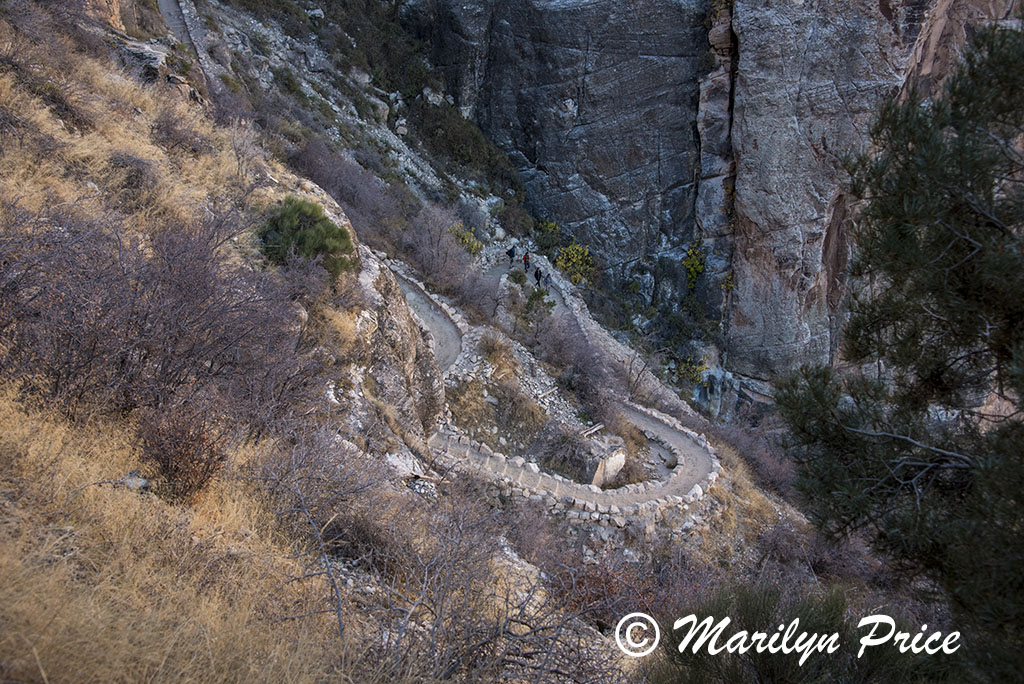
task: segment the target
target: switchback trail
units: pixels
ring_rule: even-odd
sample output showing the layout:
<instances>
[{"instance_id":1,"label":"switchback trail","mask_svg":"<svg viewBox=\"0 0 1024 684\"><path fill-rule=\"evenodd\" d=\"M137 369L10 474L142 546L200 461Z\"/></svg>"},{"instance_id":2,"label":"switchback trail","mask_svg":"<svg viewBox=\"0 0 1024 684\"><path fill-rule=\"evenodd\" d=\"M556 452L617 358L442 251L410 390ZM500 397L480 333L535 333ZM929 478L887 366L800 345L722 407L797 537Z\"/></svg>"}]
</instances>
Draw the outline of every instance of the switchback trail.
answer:
<instances>
[{"instance_id":1,"label":"switchback trail","mask_svg":"<svg viewBox=\"0 0 1024 684\"><path fill-rule=\"evenodd\" d=\"M628 420L649 437L665 445L677 457L678 463L666 479L614 490L602 490L541 472L536 464L526 462L524 458L510 458L444 429L438 429L429 437L429 445L443 460L453 460L469 465L492 479L510 480L524 489L540 492L555 497L570 497L579 504L589 504L609 509L613 515L665 497L687 498L696 485L707 480L715 466L714 460L706 448L696 440L696 435L684 429L670 417L648 409L641 409L627 402L620 402L620 408ZM461 350L461 335L457 327L430 295L400 275L395 274L409 305L433 336L439 365L445 373L452 367ZM501 262L484 270L486 285L496 287L503 273L509 270L505 263ZM555 310L568 311L563 293L553 285L548 291L556 303Z\"/></svg>"}]
</instances>

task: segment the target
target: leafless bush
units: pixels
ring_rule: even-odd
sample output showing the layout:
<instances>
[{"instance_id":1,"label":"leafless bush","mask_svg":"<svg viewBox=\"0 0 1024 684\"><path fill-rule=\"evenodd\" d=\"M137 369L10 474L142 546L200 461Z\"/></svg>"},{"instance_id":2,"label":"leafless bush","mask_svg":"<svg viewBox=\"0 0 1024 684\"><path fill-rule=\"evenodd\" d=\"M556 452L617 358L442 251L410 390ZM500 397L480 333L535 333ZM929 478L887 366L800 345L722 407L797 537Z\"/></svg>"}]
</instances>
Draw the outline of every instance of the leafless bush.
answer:
<instances>
[{"instance_id":1,"label":"leafless bush","mask_svg":"<svg viewBox=\"0 0 1024 684\"><path fill-rule=\"evenodd\" d=\"M475 269L471 269L455 283L451 294L468 313L473 320L480 321L491 321L496 314L499 302L497 284L492 282L488 282L484 275Z\"/></svg>"},{"instance_id":2,"label":"leafless bush","mask_svg":"<svg viewBox=\"0 0 1024 684\"><path fill-rule=\"evenodd\" d=\"M569 679L576 681L607 681L618 676L612 658L583 620L593 606L572 586L559 586L557 592L533 571L504 555L498 542L501 529L498 513L484 506L466 502L469 497L451 497L424 517L419 543L405 550L405 581L388 582L385 593L380 595L374 612L381 626L382 662L391 678L413 673L421 677L467 681L547 681Z\"/></svg>"},{"instance_id":3,"label":"leafless bush","mask_svg":"<svg viewBox=\"0 0 1024 684\"><path fill-rule=\"evenodd\" d=\"M471 258L452 233L451 228L457 224L458 220L453 213L436 206L426 206L417 214L405 236L404 246L414 264L431 284L441 291L447 293L452 291L471 269Z\"/></svg>"},{"instance_id":4,"label":"leafless bush","mask_svg":"<svg viewBox=\"0 0 1024 684\"><path fill-rule=\"evenodd\" d=\"M325 608L314 613L334 613L339 639L344 638L345 625L340 581L333 563L340 531L334 522L340 517L351 515L353 502L361 494L380 483L382 479L379 468L354 447L338 439L338 426L328 424L313 426L308 421L292 420L287 422L254 462L248 465L241 474L259 485L267 494L282 523L296 541L296 556L307 559L307 572L291 581L299 581L326 576L331 592L325 603Z\"/></svg>"},{"instance_id":5,"label":"leafless bush","mask_svg":"<svg viewBox=\"0 0 1024 684\"><path fill-rule=\"evenodd\" d=\"M237 422L259 432L284 413L309 404L316 392L320 366L314 356L302 352L294 324L295 312L286 288L271 275L228 263L220 254L226 241L243 228L227 213L198 224L164 229L147 242L120 226L115 216L87 220L67 208L30 214L7 206L0 229L0 372L17 377L71 416L83 409L126 413L136 409L159 409L200 396L218 396Z\"/></svg>"},{"instance_id":6,"label":"leafless bush","mask_svg":"<svg viewBox=\"0 0 1024 684\"><path fill-rule=\"evenodd\" d=\"M650 479L650 475L639 459L631 455L627 455L623 466L612 481L604 487L607 489L613 489L623 487L632 484L643 482Z\"/></svg>"},{"instance_id":7,"label":"leafless bush","mask_svg":"<svg viewBox=\"0 0 1024 684\"><path fill-rule=\"evenodd\" d=\"M226 461L226 447L231 430L228 418L211 403L194 398L182 404L165 406L159 411L150 410L143 413L138 430L144 458L154 463L163 477L162 492L168 498L176 500L188 500L202 490Z\"/></svg>"},{"instance_id":8,"label":"leafless bush","mask_svg":"<svg viewBox=\"0 0 1024 684\"><path fill-rule=\"evenodd\" d=\"M256 115L249 95L243 90L234 91L229 87L210 89L213 96L214 113L214 121L219 125L226 126L232 126L241 121L252 121Z\"/></svg>"},{"instance_id":9,"label":"leafless bush","mask_svg":"<svg viewBox=\"0 0 1024 684\"><path fill-rule=\"evenodd\" d=\"M407 190L398 186L391 186L350 158L332 150L324 141L318 139L308 143L302 150L292 155L290 159L291 165L320 185L342 206L360 237L370 246L391 253L401 246L403 233L408 226L410 217L417 211L417 203Z\"/></svg>"},{"instance_id":10,"label":"leafless bush","mask_svg":"<svg viewBox=\"0 0 1024 684\"><path fill-rule=\"evenodd\" d=\"M538 333L538 349L545 360L561 369L559 381L563 388L575 394L594 417L602 420L612 412L625 390L622 380L611 367L606 356L580 329L577 322L571 315L550 316Z\"/></svg>"},{"instance_id":11,"label":"leafless bush","mask_svg":"<svg viewBox=\"0 0 1024 684\"><path fill-rule=\"evenodd\" d=\"M51 16L36 11L30 7L23 7L17 20L19 27L32 42L20 41L15 48L13 42L7 41L0 49L0 66L5 71L10 71L18 83L37 97L68 127L78 132L84 133L94 130L99 116L96 110L96 96L81 84L67 79L64 64L67 58L58 46L67 43L61 38L56 37L62 29L56 28ZM40 68L43 63L47 68Z\"/></svg>"},{"instance_id":12,"label":"leafless bush","mask_svg":"<svg viewBox=\"0 0 1024 684\"><path fill-rule=\"evenodd\" d=\"M180 149L197 156L212 151L213 147L210 141L198 133L194 127L188 121L183 119L181 114L170 107L165 107L160 113L152 125L152 133L154 140L165 146L168 150Z\"/></svg>"},{"instance_id":13,"label":"leafless bush","mask_svg":"<svg viewBox=\"0 0 1024 684\"><path fill-rule=\"evenodd\" d=\"M593 475L593 469L589 452L586 442L573 431L568 430L552 419L544 429L543 440L544 445L539 455L539 462L546 470L560 474L574 481L589 484Z\"/></svg>"},{"instance_id":14,"label":"leafless bush","mask_svg":"<svg viewBox=\"0 0 1024 684\"><path fill-rule=\"evenodd\" d=\"M795 464L787 457L778 437L777 418L771 415L754 417L747 413L741 413L733 424L714 426L711 430L714 435L733 446L751 468L759 484L784 496L792 496L796 476Z\"/></svg>"},{"instance_id":15,"label":"leafless bush","mask_svg":"<svg viewBox=\"0 0 1024 684\"><path fill-rule=\"evenodd\" d=\"M120 177L119 184L121 189L120 198L127 211L135 211L143 205L148 197L156 188L160 179L154 164L150 161L123 152L112 155L110 165Z\"/></svg>"},{"instance_id":16,"label":"leafless bush","mask_svg":"<svg viewBox=\"0 0 1024 684\"><path fill-rule=\"evenodd\" d=\"M231 132L231 144L236 164L236 171L239 177L247 178L255 172L263 157L263 153L258 144L258 135L252 124L245 117L238 116L228 122Z\"/></svg>"}]
</instances>

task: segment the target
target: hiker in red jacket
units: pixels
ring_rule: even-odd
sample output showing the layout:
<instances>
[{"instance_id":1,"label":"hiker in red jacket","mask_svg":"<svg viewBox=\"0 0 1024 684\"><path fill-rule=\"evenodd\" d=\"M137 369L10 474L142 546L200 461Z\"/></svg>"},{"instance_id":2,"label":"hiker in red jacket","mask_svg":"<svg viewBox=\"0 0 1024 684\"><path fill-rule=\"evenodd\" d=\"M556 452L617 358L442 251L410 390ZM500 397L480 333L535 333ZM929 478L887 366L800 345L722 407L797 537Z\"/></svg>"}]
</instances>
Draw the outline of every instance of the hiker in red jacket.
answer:
<instances>
[{"instance_id":1,"label":"hiker in red jacket","mask_svg":"<svg viewBox=\"0 0 1024 684\"><path fill-rule=\"evenodd\" d=\"M526 251L523 256L524 270L528 271L530 263L530 255L528 251Z\"/></svg>"}]
</instances>

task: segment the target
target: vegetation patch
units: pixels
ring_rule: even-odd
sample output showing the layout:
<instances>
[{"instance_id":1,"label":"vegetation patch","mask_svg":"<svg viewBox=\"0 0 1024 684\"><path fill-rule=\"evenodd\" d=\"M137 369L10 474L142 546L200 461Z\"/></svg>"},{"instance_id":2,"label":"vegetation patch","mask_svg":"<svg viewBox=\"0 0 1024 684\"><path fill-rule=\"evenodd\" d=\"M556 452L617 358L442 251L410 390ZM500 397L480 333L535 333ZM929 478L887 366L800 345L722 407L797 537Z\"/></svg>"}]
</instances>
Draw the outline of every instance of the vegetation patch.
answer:
<instances>
[{"instance_id":1,"label":"vegetation patch","mask_svg":"<svg viewBox=\"0 0 1024 684\"><path fill-rule=\"evenodd\" d=\"M277 208L272 210L259 234L263 242L263 251L274 264L285 265L291 256L306 258L321 258L323 265L330 274L336 277L344 270L352 265L353 244L348 231L328 218L319 204L289 195Z\"/></svg>"},{"instance_id":2,"label":"vegetation patch","mask_svg":"<svg viewBox=\"0 0 1024 684\"><path fill-rule=\"evenodd\" d=\"M574 285L585 285L592 280L595 267L595 263L588 246L580 244L574 240L571 244L560 249L554 265L563 272Z\"/></svg>"}]
</instances>

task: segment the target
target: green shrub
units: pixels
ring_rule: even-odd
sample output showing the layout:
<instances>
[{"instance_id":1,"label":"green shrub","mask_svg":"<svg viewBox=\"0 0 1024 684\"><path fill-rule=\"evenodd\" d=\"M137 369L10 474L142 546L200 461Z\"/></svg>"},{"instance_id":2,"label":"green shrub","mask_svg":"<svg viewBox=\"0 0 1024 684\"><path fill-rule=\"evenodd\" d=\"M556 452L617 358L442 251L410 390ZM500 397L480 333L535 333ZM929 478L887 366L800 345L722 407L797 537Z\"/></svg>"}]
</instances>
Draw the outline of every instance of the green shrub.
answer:
<instances>
[{"instance_id":1,"label":"green shrub","mask_svg":"<svg viewBox=\"0 0 1024 684\"><path fill-rule=\"evenodd\" d=\"M506 155L489 141L475 123L463 117L457 108L444 103L439 106L420 105L413 113L413 120L418 123L427 147L434 154L453 161L476 174L490 186L489 191L501 194L510 189L517 193L523 188L516 170Z\"/></svg>"},{"instance_id":2,"label":"green shrub","mask_svg":"<svg viewBox=\"0 0 1024 684\"><path fill-rule=\"evenodd\" d=\"M738 682L785 682L793 684L817 684L821 682L924 682L965 681L952 670L949 657L902 653L896 648L868 648L862 657L857 657L858 639L865 632L856 628L843 593L838 587L818 595L791 591L766 583L739 583L731 582L712 592L695 592L662 621L662 659L653 659L645 680L657 684L720 684ZM690 628L673 629L675 619L690 614L702 621L710 616L715 623L727 616L731 621L724 633L731 636L739 631L769 630L797 619L800 632L822 636L836 634L840 648L835 654L812 653L798 651L773 653L757 648L711 654L706 646L694 653L695 636L683 650L677 647ZM908 630L899 619L898 628ZM722 644L728 635L717 642Z\"/></svg>"},{"instance_id":3,"label":"green shrub","mask_svg":"<svg viewBox=\"0 0 1024 684\"><path fill-rule=\"evenodd\" d=\"M449 229L452 234L460 246L472 255L478 255L482 250L482 242L476 237L472 228L468 229L465 228L461 222Z\"/></svg>"},{"instance_id":4,"label":"green shrub","mask_svg":"<svg viewBox=\"0 0 1024 684\"><path fill-rule=\"evenodd\" d=\"M705 270L706 265L704 253L697 246L691 246L687 251L686 256L683 260L682 263L686 271L688 286L691 291L695 288L698 278Z\"/></svg>"},{"instance_id":5,"label":"green shrub","mask_svg":"<svg viewBox=\"0 0 1024 684\"><path fill-rule=\"evenodd\" d=\"M321 206L310 201L291 196L286 198L271 214L260 232L266 256L274 263L283 264L291 253L304 258L322 257L324 267L335 278L350 264L353 247L351 237L346 229L336 224L325 215Z\"/></svg>"},{"instance_id":6,"label":"green shrub","mask_svg":"<svg viewBox=\"0 0 1024 684\"><path fill-rule=\"evenodd\" d=\"M527 281L527 277L525 272L521 269L514 269L509 275L509 280L515 284L521 286L525 285Z\"/></svg>"},{"instance_id":7,"label":"green shrub","mask_svg":"<svg viewBox=\"0 0 1024 684\"><path fill-rule=\"evenodd\" d=\"M220 73L219 78L232 94L239 94L243 92L244 88L240 81L227 73Z\"/></svg>"},{"instance_id":8,"label":"green shrub","mask_svg":"<svg viewBox=\"0 0 1024 684\"><path fill-rule=\"evenodd\" d=\"M286 66L280 66L272 69L275 79L287 93L294 95L303 95L301 84L293 71Z\"/></svg>"},{"instance_id":9,"label":"green shrub","mask_svg":"<svg viewBox=\"0 0 1024 684\"><path fill-rule=\"evenodd\" d=\"M561 244L562 238L562 232L560 227L555 221L544 219L536 222L533 232L534 239L538 247L538 251L545 255L550 257Z\"/></svg>"},{"instance_id":10,"label":"green shrub","mask_svg":"<svg viewBox=\"0 0 1024 684\"><path fill-rule=\"evenodd\" d=\"M569 246L560 249L554 265L565 273L571 282L575 285L584 285L591 279L591 275L594 269L594 261L589 251L589 246L581 245L574 240Z\"/></svg>"},{"instance_id":11,"label":"green shrub","mask_svg":"<svg viewBox=\"0 0 1024 684\"><path fill-rule=\"evenodd\" d=\"M538 287L532 289L528 297L525 307L525 315L528 320L532 320L538 315L542 317L548 314L555 306L555 302L546 298L547 294L546 290Z\"/></svg>"}]
</instances>

